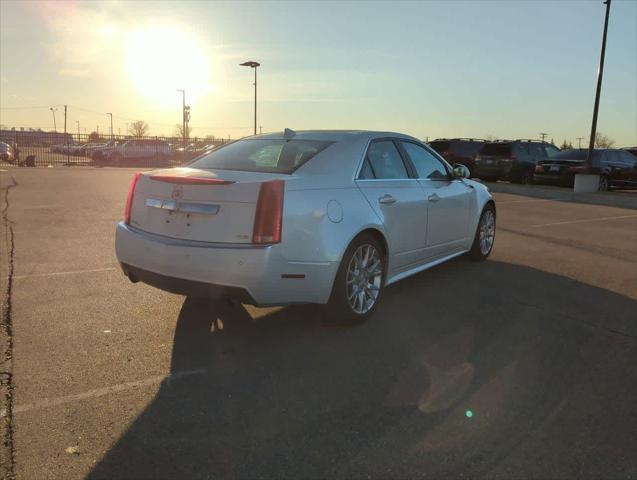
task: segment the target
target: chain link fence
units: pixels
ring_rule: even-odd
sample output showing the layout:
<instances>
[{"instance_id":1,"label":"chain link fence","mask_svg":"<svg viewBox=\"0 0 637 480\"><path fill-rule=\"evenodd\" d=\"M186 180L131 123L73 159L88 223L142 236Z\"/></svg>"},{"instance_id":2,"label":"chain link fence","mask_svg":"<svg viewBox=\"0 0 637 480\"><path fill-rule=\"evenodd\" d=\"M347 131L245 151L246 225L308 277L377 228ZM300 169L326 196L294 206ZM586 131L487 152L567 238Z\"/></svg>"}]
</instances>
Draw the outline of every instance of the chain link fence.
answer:
<instances>
[{"instance_id":1,"label":"chain link fence","mask_svg":"<svg viewBox=\"0 0 637 480\"><path fill-rule=\"evenodd\" d=\"M54 132L11 130L0 130L0 166L46 167L63 166L96 166L154 168L180 166L222 144L228 143L228 139L195 138L189 139L155 136L137 137L113 135L77 134Z\"/></svg>"}]
</instances>

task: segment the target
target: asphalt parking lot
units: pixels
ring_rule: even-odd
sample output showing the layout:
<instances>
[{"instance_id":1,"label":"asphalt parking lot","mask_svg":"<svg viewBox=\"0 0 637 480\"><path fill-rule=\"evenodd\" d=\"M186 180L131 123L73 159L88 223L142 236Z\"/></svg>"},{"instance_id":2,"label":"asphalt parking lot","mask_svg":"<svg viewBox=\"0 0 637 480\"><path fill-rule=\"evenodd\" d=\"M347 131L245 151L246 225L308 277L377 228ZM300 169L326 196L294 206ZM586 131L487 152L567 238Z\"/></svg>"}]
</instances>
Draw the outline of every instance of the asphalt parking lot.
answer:
<instances>
[{"instance_id":1,"label":"asphalt parking lot","mask_svg":"<svg viewBox=\"0 0 637 480\"><path fill-rule=\"evenodd\" d=\"M129 282L119 271L114 254L114 227L122 213L131 171L105 168L37 168L0 171L0 204L4 220L1 242L3 295L10 288L10 302L5 302L2 380L12 388L11 411L1 411L5 430L4 467L21 479L182 478L637 478L637 209L603 205L606 193L583 202L538 197L526 192L497 193L498 228L494 252L486 263L476 264L460 258L389 287L376 315L364 325L344 328L324 320L313 306L261 309L188 299Z\"/></svg>"}]
</instances>

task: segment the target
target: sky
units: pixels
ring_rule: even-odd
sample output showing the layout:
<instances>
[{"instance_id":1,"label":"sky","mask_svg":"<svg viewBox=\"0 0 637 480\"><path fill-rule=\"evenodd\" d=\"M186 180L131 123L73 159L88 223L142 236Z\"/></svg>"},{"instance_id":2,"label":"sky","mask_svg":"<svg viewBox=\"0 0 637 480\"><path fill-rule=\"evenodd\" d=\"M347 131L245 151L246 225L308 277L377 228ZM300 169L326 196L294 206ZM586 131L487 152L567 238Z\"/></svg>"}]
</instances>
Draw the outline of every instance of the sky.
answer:
<instances>
[{"instance_id":1,"label":"sky","mask_svg":"<svg viewBox=\"0 0 637 480\"><path fill-rule=\"evenodd\" d=\"M293 129L361 129L399 131L424 139L459 137L536 138L544 131L557 143L589 137L605 9L601 0L358 2L138 2L58 1L48 2L0 0L0 125L53 130L53 106L59 131L63 129L63 104L68 105L67 128L71 130L108 132L110 120L106 113L113 113L114 133L125 132L127 123L140 119L149 123L152 135L172 134L181 119L181 88L186 89L186 103L191 106L192 136L211 135L236 138L253 133L253 70L237 65L247 60L258 60L258 123L265 132ZM612 0L598 128L622 146L637 145L637 0Z\"/></svg>"}]
</instances>

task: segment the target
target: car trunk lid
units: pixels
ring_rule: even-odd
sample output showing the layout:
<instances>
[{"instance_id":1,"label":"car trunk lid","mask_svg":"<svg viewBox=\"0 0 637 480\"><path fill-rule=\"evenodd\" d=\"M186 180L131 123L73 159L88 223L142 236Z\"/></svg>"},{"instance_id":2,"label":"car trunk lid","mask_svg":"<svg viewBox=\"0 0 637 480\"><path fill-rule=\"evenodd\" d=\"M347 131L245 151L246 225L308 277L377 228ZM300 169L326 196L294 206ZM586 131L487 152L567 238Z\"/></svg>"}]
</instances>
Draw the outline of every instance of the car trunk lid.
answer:
<instances>
[{"instance_id":1,"label":"car trunk lid","mask_svg":"<svg viewBox=\"0 0 637 480\"><path fill-rule=\"evenodd\" d=\"M252 172L181 168L155 171L140 175L134 194L131 207L130 226L151 233L168 237L195 241L246 244L251 244L257 203L261 186L264 182L284 178L288 175Z\"/></svg>"}]
</instances>

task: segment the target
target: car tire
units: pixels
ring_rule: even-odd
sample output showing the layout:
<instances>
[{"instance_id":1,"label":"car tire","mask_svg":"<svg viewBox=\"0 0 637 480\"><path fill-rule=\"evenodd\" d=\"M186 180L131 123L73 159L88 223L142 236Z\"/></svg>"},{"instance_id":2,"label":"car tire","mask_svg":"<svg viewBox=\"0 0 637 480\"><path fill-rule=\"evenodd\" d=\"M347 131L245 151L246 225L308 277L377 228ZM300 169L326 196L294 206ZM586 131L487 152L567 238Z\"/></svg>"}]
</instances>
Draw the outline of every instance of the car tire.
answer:
<instances>
[{"instance_id":1,"label":"car tire","mask_svg":"<svg viewBox=\"0 0 637 480\"><path fill-rule=\"evenodd\" d=\"M533 172L529 171L525 171L521 174L520 179L520 183L526 185L532 185L534 182L533 176Z\"/></svg>"},{"instance_id":2,"label":"car tire","mask_svg":"<svg viewBox=\"0 0 637 480\"><path fill-rule=\"evenodd\" d=\"M362 234L355 238L348 247L343 257L334 281L330 298L327 308L327 323L350 324L361 323L368 319L377 307L382 295L383 286L386 279L386 258L383 246L372 234Z\"/></svg>"},{"instance_id":3,"label":"car tire","mask_svg":"<svg viewBox=\"0 0 637 480\"><path fill-rule=\"evenodd\" d=\"M495 241L496 227L496 216L494 206L489 202L483 209L476 231L471 249L469 252L469 259L476 261L485 261L489 256L492 250ZM485 236L489 237L490 239L485 239Z\"/></svg>"},{"instance_id":4,"label":"car tire","mask_svg":"<svg viewBox=\"0 0 637 480\"><path fill-rule=\"evenodd\" d=\"M600 176L598 190L601 191L606 191L610 190L610 180L608 175L601 174Z\"/></svg>"}]
</instances>

